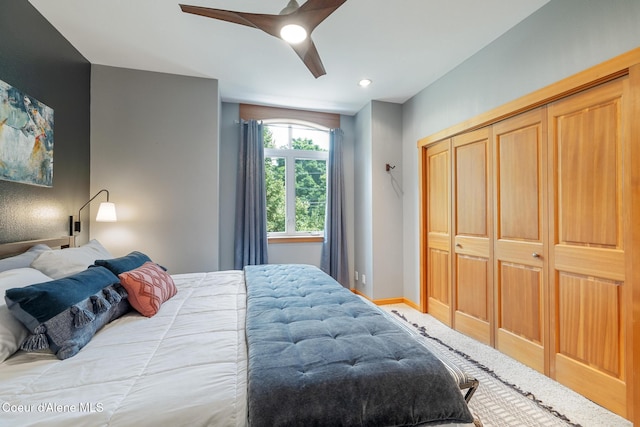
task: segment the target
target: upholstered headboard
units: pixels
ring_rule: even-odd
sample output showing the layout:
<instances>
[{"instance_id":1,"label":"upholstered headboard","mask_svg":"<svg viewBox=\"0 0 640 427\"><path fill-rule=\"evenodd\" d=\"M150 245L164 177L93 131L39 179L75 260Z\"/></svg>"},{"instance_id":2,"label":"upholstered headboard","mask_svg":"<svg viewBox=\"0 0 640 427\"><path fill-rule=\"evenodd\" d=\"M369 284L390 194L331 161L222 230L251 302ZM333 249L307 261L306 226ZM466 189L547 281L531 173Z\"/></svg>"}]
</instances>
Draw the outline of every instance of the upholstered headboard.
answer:
<instances>
[{"instance_id":1,"label":"upholstered headboard","mask_svg":"<svg viewBox=\"0 0 640 427\"><path fill-rule=\"evenodd\" d=\"M19 254L24 252L34 245L40 244L44 244L52 248L64 248L73 246L73 237L69 236L47 239L42 239L10 243L0 244L0 259Z\"/></svg>"}]
</instances>

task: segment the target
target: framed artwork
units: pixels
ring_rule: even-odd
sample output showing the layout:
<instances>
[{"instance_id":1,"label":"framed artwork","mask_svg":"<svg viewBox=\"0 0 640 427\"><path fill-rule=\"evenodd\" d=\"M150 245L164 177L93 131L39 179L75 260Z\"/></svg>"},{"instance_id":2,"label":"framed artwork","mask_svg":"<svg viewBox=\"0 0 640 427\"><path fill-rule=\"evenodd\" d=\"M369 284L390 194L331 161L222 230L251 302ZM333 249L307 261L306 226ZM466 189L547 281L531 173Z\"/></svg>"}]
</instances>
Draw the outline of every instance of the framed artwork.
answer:
<instances>
[{"instance_id":1,"label":"framed artwork","mask_svg":"<svg viewBox=\"0 0 640 427\"><path fill-rule=\"evenodd\" d=\"M54 110L43 103L0 80L0 179L39 186L52 187L53 179Z\"/></svg>"}]
</instances>

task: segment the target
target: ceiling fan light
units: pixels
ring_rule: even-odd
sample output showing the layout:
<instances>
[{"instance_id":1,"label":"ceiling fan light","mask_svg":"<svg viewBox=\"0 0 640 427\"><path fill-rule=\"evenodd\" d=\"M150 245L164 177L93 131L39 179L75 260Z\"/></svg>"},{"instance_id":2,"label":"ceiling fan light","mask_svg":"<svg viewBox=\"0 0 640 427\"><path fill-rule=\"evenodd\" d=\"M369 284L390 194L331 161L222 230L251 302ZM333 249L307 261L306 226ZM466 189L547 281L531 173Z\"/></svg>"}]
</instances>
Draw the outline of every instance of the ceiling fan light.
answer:
<instances>
[{"instance_id":1,"label":"ceiling fan light","mask_svg":"<svg viewBox=\"0 0 640 427\"><path fill-rule=\"evenodd\" d=\"M294 44L299 43L303 41L307 38L307 31L301 26L297 24L287 24L281 28L280 32L281 38L289 43Z\"/></svg>"}]
</instances>

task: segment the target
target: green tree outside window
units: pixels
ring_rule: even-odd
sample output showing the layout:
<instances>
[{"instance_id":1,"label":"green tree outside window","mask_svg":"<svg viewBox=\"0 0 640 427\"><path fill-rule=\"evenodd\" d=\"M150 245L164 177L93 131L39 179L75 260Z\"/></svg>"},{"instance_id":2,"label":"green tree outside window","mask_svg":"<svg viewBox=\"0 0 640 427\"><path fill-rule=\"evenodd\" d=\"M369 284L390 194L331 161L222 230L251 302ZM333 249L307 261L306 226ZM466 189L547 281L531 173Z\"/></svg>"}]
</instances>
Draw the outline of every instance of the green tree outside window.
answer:
<instances>
[{"instance_id":1,"label":"green tree outside window","mask_svg":"<svg viewBox=\"0 0 640 427\"><path fill-rule=\"evenodd\" d=\"M321 233L324 229L325 212L327 189L327 169L326 150L309 138L302 137L292 138L283 145L282 141L276 142L271 128L265 125L264 130L265 162L265 174L267 198L267 230L271 233ZM287 183L287 162L291 163L290 167L294 167L293 182ZM292 200L296 208L288 210L293 212L294 218L287 218L287 199ZM286 150L283 155L276 155L269 149ZM288 190L294 193L287 198L288 184L293 185L293 189ZM293 230L287 230L287 220L291 221ZM313 151L317 154L308 154Z\"/></svg>"}]
</instances>

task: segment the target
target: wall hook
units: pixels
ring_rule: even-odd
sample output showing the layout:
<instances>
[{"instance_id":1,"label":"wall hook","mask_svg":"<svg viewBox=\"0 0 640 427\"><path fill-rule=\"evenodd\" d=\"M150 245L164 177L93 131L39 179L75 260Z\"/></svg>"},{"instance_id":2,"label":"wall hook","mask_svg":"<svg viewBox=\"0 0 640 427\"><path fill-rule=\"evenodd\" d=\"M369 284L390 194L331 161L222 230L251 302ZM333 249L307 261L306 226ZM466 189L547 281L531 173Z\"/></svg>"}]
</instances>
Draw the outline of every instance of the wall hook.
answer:
<instances>
[{"instance_id":1,"label":"wall hook","mask_svg":"<svg viewBox=\"0 0 640 427\"><path fill-rule=\"evenodd\" d=\"M393 169L395 169L396 165L392 166L391 165L387 163L385 166L386 170L386 172L388 172Z\"/></svg>"}]
</instances>

